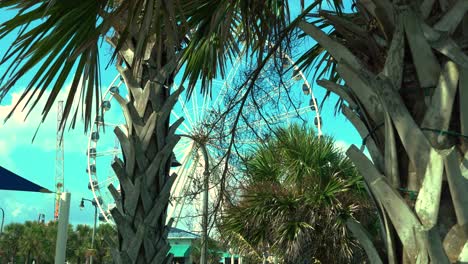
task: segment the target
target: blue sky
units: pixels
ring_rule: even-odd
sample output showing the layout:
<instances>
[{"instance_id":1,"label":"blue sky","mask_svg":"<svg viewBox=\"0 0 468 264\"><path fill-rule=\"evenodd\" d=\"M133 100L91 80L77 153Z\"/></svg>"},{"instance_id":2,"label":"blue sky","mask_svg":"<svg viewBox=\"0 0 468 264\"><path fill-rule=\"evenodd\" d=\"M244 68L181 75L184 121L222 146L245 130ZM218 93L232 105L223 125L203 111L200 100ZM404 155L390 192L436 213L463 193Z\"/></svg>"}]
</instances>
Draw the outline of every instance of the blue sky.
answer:
<instances>
[{"instance_id":1,"label":"blue sky","mask_svg":"<svg viewBox=\"0 0 468 264\"><path fill-rule=\"evenodd\" d=\"M55 105L42 126L33 144L31 140L39 123L41 105L24 121L25 113L17 111L7 123L0 122L0 165L26 178L52 190L54 186L55 165L56 109ZM91 224L94 212L92 207L88 203L83 211L79 210L79 204L82 197L92 198L92 194L88 189L88 176L85 170L87 165L86 151L88 142L88 135L84 134L83 126L80 122L75 130L66 131L64 137L65 159L65 189L71 193L71 208L70 223L75 224L85 223ZM0 190L0 207L5 210L5 223L20 222L37 219L39 213L44 213L48 222L53 218L54 195L33 193L5 191ZM334 105L337 97L331 97L325 105L322 115L324 125L323 130L326 134L333 136L337 141L337 145L344 147L350 144L361 145L361 140L351 124L340 115L334 116ZM27 78L17 84L14 90L0 105L0 120L3 120L17 100L27 83ZM107 86L115 76L116 72L112 67L102 73L102 85ZM8 38L0 41L0 58L12 39ZM314 93L320 102L325 93L324 89L314 85ZM13 13L2 10L0 14L0 22L6 21ZM304 48L314 43L311 41L305 41ZM298 12L299 6L293 6L293 12ZM307 78L312 83L312 73ZM106 64L108 60L104 58L101 63ZM66 92L66 87L60 96L64 96ZM5 69L0 66L0 75ZM117 115L112 118L123 120ZM101 54L109 54L108 49ZM108 137L113 134L109 133Z\"/></svg>"}]
</instances>

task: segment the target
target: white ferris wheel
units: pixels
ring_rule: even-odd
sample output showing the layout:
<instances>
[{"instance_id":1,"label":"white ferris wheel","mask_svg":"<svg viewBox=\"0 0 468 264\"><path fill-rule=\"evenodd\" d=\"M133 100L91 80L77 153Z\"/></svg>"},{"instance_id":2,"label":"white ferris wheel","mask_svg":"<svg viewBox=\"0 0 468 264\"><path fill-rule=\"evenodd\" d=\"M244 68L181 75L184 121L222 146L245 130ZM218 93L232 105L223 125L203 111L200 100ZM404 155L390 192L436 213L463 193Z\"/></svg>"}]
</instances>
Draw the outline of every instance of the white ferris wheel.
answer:
<instances>
[{"instance_id":1,"label":"white ferris wheel","mask_svg":"<svg viewBox=\"0 0 468 264\"><path fill-rule=\"evenodd\" d=\"M184 120L177 132L182 137L174 150L175 161L172 169L178 176L171 190L171 200L168 210L168 219L174 218L176 228L181 218L192 219L198 215L193 213L201 210L201 194L197 193L203 181L205 163L198 140L202 136L208 159L212 171L210 182L210 199L215 200L218 194L217 187L219 183L219 172L222 165L234 121L238 121L236 133L236 143L242 150L269 133L270 127L294 122L299 118L305 121L313 120L318 135L322 134L322 121L312 87L304 74L295 64L293 58L283 52L280 57L280 62L269 62L260 73L256 86L260 87L247 96L252 98L245 102L241 116L236 113L236 98L243 96L243 91L235 89L238 84L244 80L242 74L248 74L252 64L242 56L233 61L229 72L224 80L213 80L212 96L201 96L194 94L189 101L184 100L186 94L182 93L171 114L171 122L183 116ZM119 186L118 180L109 165L117 157L121 157L120 146L113 132L114 126L125 126L122 110L112 95L118 93L124 97L129 93L118 74L103 94L102 103L104 117L97 115L90 131L88 140L87 157L88 188L92 193L100 212L100 220L113 224L113 220L110 211L115 205L111 194L107 187L111 184ZM273 76L272 72L278 72L279 67L281 74ZM197 233L197 227L188 228ZM232 108L231 112L225 111Z\"/></svg>"}]
</instances>

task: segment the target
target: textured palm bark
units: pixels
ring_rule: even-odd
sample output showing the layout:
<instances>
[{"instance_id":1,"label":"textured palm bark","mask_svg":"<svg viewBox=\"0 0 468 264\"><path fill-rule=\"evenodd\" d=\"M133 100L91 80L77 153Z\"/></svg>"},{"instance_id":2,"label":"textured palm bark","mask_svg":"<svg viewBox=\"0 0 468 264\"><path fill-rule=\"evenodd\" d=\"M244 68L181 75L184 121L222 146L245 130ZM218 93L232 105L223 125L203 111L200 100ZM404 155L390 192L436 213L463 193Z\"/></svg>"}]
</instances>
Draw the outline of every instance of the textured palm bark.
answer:
<instances>
[{"instance_id":1,"label":"textured palm bark","mask_svg":"<svg viewBox=\"0 0 468 264\"><path fill-rule=\"evenodd\" d=\"M467 161L467 120L468 85L467 78L468 58L464 39L468 37L467 19L468 1L422 1L421 7L393 3L388 0L367 0L358 2L358 7L365 9L377 23L382 37L386 39L384 64L373 68L359 56L363 53L329 37L313 24L302 22L299 27L328 51L337 62L337 69L346 86L338 86L326 81L319 82L323 87L337 94L349 104L343 108L343 113L366 140L371 159L367 157L353 145L347 152L365 179L380 214L384 230L383 239L386 243L386 256L380 256L389 263L454 263L466 258L468 226L468 179L466 175ZM375 263L381 262L366 236L358 234ZM338 19L328 19L337 28L357 31L356 26L343 23ZM352 229L358 230L356 222ZM381 123L382 128L375 129Z\"/></svg>"},{"instance_id":2,"label":"textured palm bark","mask_svg":"<svg viewBox=\"0 0 468 264\"><path fill-rule=\"evenodd\" d=\"M172 257L168 252L170 247L167 238L171 224L171 220L166 226L166 214L171 188L177 176L176 174L169 175L173 150L179 139L175 132L183 119L176 120L170 127L169 122L170 113L179 96L183 89L179 89L170 94L176 67L175 59L169 60L167 57L160 59L167 64L163 67L158 67L147 62L142 63L136 67L132 67L133 55L133 49L130 44L119 52L119 62L125 61L126 68L118 64L117 68L125 83L129 93L129 101L118 94L113 95L123 110L126 122L125 129L117 127L114 130L122 149L123 160L118 158L112 163L112 167L119 180L121 192L117 191L115 186L110 185L109 189L115 199L116 207L111 210L112 217L116 223L118 234L118 241L111 242L114 263L149 263L162 264L171 263Z\"/></svg>"}]
</instances>

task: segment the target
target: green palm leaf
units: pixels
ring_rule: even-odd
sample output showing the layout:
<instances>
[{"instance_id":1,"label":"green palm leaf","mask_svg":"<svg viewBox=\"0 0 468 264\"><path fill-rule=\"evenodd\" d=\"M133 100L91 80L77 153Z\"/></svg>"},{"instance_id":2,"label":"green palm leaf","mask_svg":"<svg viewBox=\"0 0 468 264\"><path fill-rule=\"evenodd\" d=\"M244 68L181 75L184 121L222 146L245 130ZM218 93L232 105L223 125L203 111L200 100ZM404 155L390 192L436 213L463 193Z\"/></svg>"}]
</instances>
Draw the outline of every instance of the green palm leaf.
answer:
<instances>
[{"instance_id":1,"label":"green palm leaf","mask_svg":"<svg viewBox=\"0 0 468 264\"><path fill-rule=\"evenodd\" d=\"M64 113L65 120L69 115L74 98L79 95L86 105L84 112L86 123L89 124L92 110L93 98L99 98L99 55L97 42L102 26L98 20L98 14L103 11L104 7L100 1L85 0L80 2L66 1L1 1L0 8L18 9L18 14L12 19L0 25L0 39L21 29L16 38L0 62L1 65L9 65L1 77L0 99L3 99L19 80L25 77L28 72L34 72L32 77L14 109L25 99L30 111L40 100L47 88L51 87L50 94L42 111L44 121L45 117L50 110L60 91L70 76L73 78ZM99 105L96 100L95 106ZM7 116L8 120L12 113Z\"/></svg>"},{"instance_id":2,"label":"green palm leaf","mask_svg":"<svg viewBox=\"0 0 468 264\"><path fill-rule=\"evenodd\" d=\"M129 65L141 65L147 58L148 49L161 42L169 43L170 50L176 48L178 37L177 26L176 7L165 1L97 1L89 0L79 1L27 0L29 1L10 0L0 2L0 9L10 9L17 12L16 16L0 25L0 38L17 33L15 38L1 60L0 65L7 65L6 70L0 77L0 100L4 99L18 81L25 79L28 73L32 73L25 90L13 110L7 117L8 120L21 102L25 101L25 107L29 107L29 112L35 107L47 89L51 90L42 112L43 122L62 88L71 78L71 85L64 108L63 125L70 115L74 101L77 97L81 103L77 106L73 115L72 124L74 127L80 105L84 106L82 111L84 115L86 131L91 121L93 108L98 113L100 106L100 83L99 42L104 36L118 32L119 37L115 44L113 59L126 42L132 41L136 44L134 61L125 62ZM167 62L157 61L160 67ZM141 67L134 67L134 71L141 71ZM154 52L162 53L164 51L158 50Z\"/></svg>"},{"instance_id":3,"label":"green palm leaf","mask_svg":"<svg viewBox=\"0 0 468 264\"><path fill-rule=\"evenodd\" d=\"M345 262L351 257L354 243L349 236L345 225L346 219L369 208L359 184L363 181L352 164L335 146L332 139L324 136L318 138L312 130L307 130L296 125L286 128L279 128L274 131L274 137L264 144L257 146L245 164L246 184L239 202L228 209L225 213L221 227L222 232L227 232L228 237L242 237L260 253L266 245L276 254L294 263L299 263L312 256L325 262Z\"/></svg>"},{"instance_id":4,"label":"green palm leaf","mask_svg":"<svg viewBox=\"0 0 468 264\"><path fill-rule=\"evenodd\" d=\"M267 47L266 43L272 43L277 34L285 29L289 21L289 9L287 1L255 1L199 0L197 1L188 1L182 5L183 10L187 10L186 16L191 18L186 22L189 28L193 29L190 35L190 40L182 55L182 61L186 68L183 78L189 80L189 95L193 91L194 85L201 79L201 92L205 94L210 91L210 81L219 75L225 77L225 67L244 51L256 55L259 62Z\"/></svg>"}]
</instances>

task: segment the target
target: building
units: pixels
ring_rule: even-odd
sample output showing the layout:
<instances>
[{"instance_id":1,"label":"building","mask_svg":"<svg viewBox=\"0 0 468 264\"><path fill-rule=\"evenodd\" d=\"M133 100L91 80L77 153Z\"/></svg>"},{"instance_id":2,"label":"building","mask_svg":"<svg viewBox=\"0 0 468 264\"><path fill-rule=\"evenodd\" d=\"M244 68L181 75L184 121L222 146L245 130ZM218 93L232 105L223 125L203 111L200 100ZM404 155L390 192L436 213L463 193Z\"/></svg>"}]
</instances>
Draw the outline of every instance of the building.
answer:
<instances>
[{"instance_id":1,"label":"building","mask_svg":"<svg viewBox=\"0 0 468 264\"><path fill-rule=\"evenodd\" d=\"M192 264L194 260L191 257L191 252L192 246L195 240L200 239L200 235L191 232L176 228L171 228L171 229L168 235L168 238L171 248L169 252L174 255L172 264ZM228 252L222 252L222 257L219 262L221 264L240 264L238 260L238 255L231 256Z\"/></svg>"},{"instance_id":2,"label":"building","mask_svg":"<svg viewBox=\"0 0 468 264\"><path fill-rule=\"evenodd\" d=\"M168 238L171 248L169 252L174 255L173 264L192 264L191 253L191 247L194 241L200 238L200 236L191 232L176 228L171 228L171 229L168 235Z\"/></svg>"}]
</instances>

